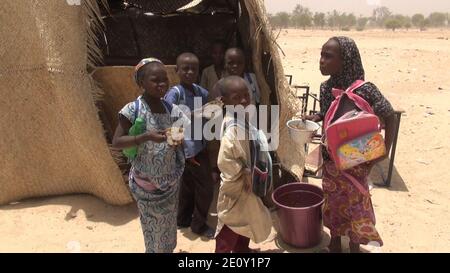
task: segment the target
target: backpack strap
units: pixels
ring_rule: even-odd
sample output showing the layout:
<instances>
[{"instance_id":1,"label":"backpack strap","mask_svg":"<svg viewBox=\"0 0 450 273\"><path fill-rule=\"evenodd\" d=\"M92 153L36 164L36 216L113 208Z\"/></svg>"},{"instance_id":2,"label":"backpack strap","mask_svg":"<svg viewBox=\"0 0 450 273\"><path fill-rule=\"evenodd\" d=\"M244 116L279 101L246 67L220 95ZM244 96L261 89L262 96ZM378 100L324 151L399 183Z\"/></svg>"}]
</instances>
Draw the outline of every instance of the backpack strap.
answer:
<instances>
[{"instance_id":1,"label":"backpack strap","mask_svg":"<svg viewBox=\"0 0 450 273\"><path fill-rule=\"evenodd\" d=\"M369 191L364 188L358 181L355 177L348 173L344 171L341 171L341 172L345 177L351 181L351 182L364 196L369 197L370 197L370 195Z\"/></svg>"},{"instance_id":2,"label":"backpack strap","mask_svg":"<svg viewBox=\"0 0 450 273\"><path fill-rule=\"evenodd\" d=\"M269 152L265 150L267 143L266 137L261 130L256 130L256 139L252 141L251 145L250 147L254 149L252 156L252 171L253 187L253 191L257 196L262 197L266 196L270 190L272 186L273 181L272 168L272 160ZM262 185L258 184L262 182L265 187L263 190Z\"/></svg>"},{"instance_id":3,"label":"backpack strap","mask_svg":"<svg viewBox=\"0 0 450 273\"><path fill-rule=\"evenodd\" d=\"M201 86L197 85L198 84L193 84L194 88L194 94L197 96L201 96L204 101L207 101L208 99L208 92L205 97L203 93L201 90ZM207 89L206 91L208 91Z\"/></svg>"},{"instance_id":4,"label":"backpack strap","mask_svg":"<svg viewBox=\"0 0 450 273\"><path fill-rule=\"evenodd\" d=\"M139 116L140 106L140 95L134 102L134 107L135 105L134 109L135 109L134 116L133 125L134 123L138 117Z\"/></svg>"},{"instance_id":5,"label":"backpack strap","mask_svg":"<svg viewBox=\"0 0 450 273\"><path fill-rule=\"evenodd\" d=\"M250 139L249 141L250 151L250 166L247 165L247 162L242 162L245 166L251 170L251 177L252 181L256 177L267 181L265 192L265 196L269 191L273 185L272 160L269 151L262 151L261 143L259 139L254 140ZM224 126L224 132L229 128L233 126L243 126L238 123L237 119L234 119L227 121ZM263 168L261 171L257 165L257 160L263 160L260 162L265 162L267 171L266 173ZM259 197L263 197L258 189L253 184L253 192L259 196ZM252 133L250 126L247 124L244 125L245 129ZM258 129L255 135L258 139L260 131ZM264 156L260 158L257 156Z\"/></svg>"},{"instance_id":6,"label":"backpack strap","mask_svg":"<svg viewBox=\"0 0 450 273\"><path fill-rule=\"evenodd\" d=\"M366 83L365 81L361 80L357 80L344 92L349 93L353 93L353 91L357 89Z\"/></svg>"},{"instance_id":7,"label":"backpack strap","mask_svg":"<svg viewBox=\"0 0 450 273\"><path fill-rule=\"evenodd\" d=\"M256 158L256 149L257 151L256 141L252 140L248 140L250 141L250 152L251 166L247 166L248 168L253 169L253 166L255 166ZM243 126L239 124L236 118L233 118L225 123L223 130L223 134L225 134L226 130L231 127L234 126L238 127L239 126ZM244 129L249 129L246 124L245 126L244 124ZM243 164L247 165L246 163Z\"/></svg>"},{"instance_id":8,"label":"backpack strap","mask_svg":"<svg viewBox=\"0 0 450 273\"><path fill-rule=\"evenodd\" d=\"M252 78L250 74L248 73L244 73L244 78L248 80L249 83L252 90L253 99L254 98L256 103L260 103L256 101L257 97L257 93L256 86L254 86Z\"/></svg>"},{"instance_id":9,"label":"backpack strap","mask_svg":"<svg viewBox=\"0 0 450 273\"><path fill-rule=\"evenodd\" d=\"M179 85L174 87L177 93L177 105L186 103L185 94L185 88ZM194 97L195 96L200 96L203 98L201 99L207 100L207 97L204 97L202 92L201 92L200 88L201 87L196 84L193 84Z\"/></svg>"},{"instance_id":10,"label":"backpack strap","mask_svg":"<svg viewBox=\"0 0 450 273\"><path fill-rule=\"evenodd\" d=\"M244 76L247 80L248 79L249 82L252 86L253 84L253 82L249 73L245 73Z\"/></svg>"},{"instance_id":11,"label":"backpack strap","mask_svg":"<svg viewBox=\"0 0 450 273\"><path fill-rule=\"evenodd\" d=\"M256 164L258 152L260 151L260 146L258 142L259 141L251 140L250 138L249 142L251 159L251 164L252 170L253 172L253 168Z\"/></svg>"},{"instance_id":12,"label":"backpack strap","mask_svg":"<svg viewBox=\"0 0 450 273\"><path fill-rule=\"evenodd\" d=\"M161 101L163 104L163 105L168 113L170 114L172 113L173 105L166 101L167 100L162 99Z\"/></svg>"},{"instance_id":13,"label":"backpack strap","mask_svg":"<svg viewBox=\"0 0 450 273\"><path fill-rule=\"evenodd\" d=\"M331 104L324 118L324 122L323 122L325 130L329 126L335 115L335 114L339 107L340 102L343 94L346 94L350 100L352 100L355 104L358 107L362 110L373 114L374 113L368 102L356 94L353 93L354 91L365 84L366 82L361 80L357 80L348 88L345 91L337 88L332 88L332 93L335 99Z\"/></svg>"},{"instance_id":14,"label":"backpack strap","mask_svg":"<svg viewBox=\"0 0 450 273\"><path fill-rule=\"evenodd\" d=\"M169 114L172 121L173 122L177 121L179 117L173 116L172 117L173 104L170 103L163 99L161 101L168 114Z\"/></svg>"},{"instance_id":15,"label":"backpack strap","mask_svg":"<svg viewBox=\"0 0 450 273\"><path fill-rule=\"evenodd\" d=\"M175 89L177 93L177 102L176 104L178 105L182 103L185 104L185 100L184 87L182 91L180 87L179 89L179 86L174 86Z\"/></svg>"}]
</instances>

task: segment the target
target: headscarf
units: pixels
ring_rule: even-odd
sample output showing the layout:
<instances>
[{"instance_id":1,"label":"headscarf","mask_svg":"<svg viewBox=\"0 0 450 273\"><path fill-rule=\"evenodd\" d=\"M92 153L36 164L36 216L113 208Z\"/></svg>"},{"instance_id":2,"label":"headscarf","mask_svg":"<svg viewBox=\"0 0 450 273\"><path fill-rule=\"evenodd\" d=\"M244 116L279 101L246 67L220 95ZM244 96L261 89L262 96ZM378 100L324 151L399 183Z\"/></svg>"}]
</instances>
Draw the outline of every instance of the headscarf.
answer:
<instances>
[{"instance_id":1,"label":"headscarf","mask_svg":"<svg viewBox=\"0 0 450 273\"><path fill-rule=\"evenodd\" d=\"M365 75L359 51L355 43L351 38L345 37L333 37L334 40L337 41L340 47L343 64L342 72L338 75L332 76L326 81L321 84L320 91L320 110L319 115L324 117L335 97L332 93L332 88L336 88L345 90L353 84L357 80L365 80ZM384 118L394 113L394 111L391 105L373 83L368 82L357 89L353 92L361 97L369 103L377 116ZM322 155L324 160L331 160L326 149L322 149Z\"/></svg>"},{"instance_id":2,"label":"headscarf","mask_svg":"<svg viewBox=\"0 0 450 273\"><path fill-rule=\"evenodd\" d=\"M330 38L338 42L341 51L341 55L343 62L343 67L342 71L339 75L331 76L329 80L326 82L325 87L330 90L337 87L345 90L354 82L357 80L364 80L365 75L359 51L356 44L353 39L346 37L343 36Z\"/></svg>"},{"instance_id":3,"label":"headscarf","mask_svg":"<svg viewBox=\"0 0 450 273\"><path fill-rule=\"evenodd\" d=\"M364 80L365 75L359 51L356 44L352 38L339 36L330 38L337 41L340 47L343 68L340 74L332 76L326 81L321 84L320 89L320 114L323 118L335 97L332 94L332 89L337 88L345 90L353 83L357 80ZM362 87L366 89L366 85Z\"/></svg>"},{"instance_id":4,"label":"headscarf","mask_svg":"<svg viewBox=\"0 0 450 273\"><path fill-rule=\"evenodd\" d=\"M134 75L135 81L139 86L138 77L138 73L141 68L145 65L149 63L156 62L162 64L163 64L163 62L156 58L148 57L150 58L145 58L140 61L135 67L135 71Z\"/></svg>"}]
</instances>

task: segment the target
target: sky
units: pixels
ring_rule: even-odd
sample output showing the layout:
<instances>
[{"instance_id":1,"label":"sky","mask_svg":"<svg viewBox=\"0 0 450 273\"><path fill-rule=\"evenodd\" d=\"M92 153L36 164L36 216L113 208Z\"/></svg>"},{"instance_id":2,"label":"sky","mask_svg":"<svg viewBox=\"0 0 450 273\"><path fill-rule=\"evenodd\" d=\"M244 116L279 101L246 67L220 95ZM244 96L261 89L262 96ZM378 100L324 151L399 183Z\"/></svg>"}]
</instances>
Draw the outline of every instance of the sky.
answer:
<instances>
[{"instance_id":1,"label":"sky","mask_svg":"<svg viewBox=\"0 0 450 273\"><path fill-rule=\"evenodd\" d=\"M314 12L326 12L335 9L341 12L352 12L356 15L362 15L367 16L372 14L372 10L377 6L387 6L392 12L407 15L412 15L416 13L421 13L427 15L432 12L437 11L450 13L450 0L264 0L267 12L273 14L282 11L286 11L291 12L298 3L309 8Z\"/></svg>"}]
</instances>

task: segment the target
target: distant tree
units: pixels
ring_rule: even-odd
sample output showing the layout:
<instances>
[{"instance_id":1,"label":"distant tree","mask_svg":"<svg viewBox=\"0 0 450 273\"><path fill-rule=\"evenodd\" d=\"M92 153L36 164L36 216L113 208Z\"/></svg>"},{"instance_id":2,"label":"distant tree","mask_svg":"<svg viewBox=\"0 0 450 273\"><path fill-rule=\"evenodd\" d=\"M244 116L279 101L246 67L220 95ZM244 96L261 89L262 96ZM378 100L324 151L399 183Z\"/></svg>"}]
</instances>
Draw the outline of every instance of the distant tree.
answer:
<instances>
[{"instance_id":1,"label":"distant tree","mask_svg":"<svg viewBox=\"0 0 450 273\"><path fill-rule=\"evenodd\" d=\"M355 26L357 22L356 16L352 13L349 14L343 13L337 16L337 24L341 30L349 30L350 28Z\"/></svg>"},{"instance_id":2,"label":"distant tree","mask_svg":"<svg viewBox=\"0 0 450 273\"><path fill-rule=\"evenodd\" d=\"M273 16L269 16L269 20L272 26L274 27L283 28L287 28L289 25L290 21L290 17L289 13L285 12L280 12Z\"/></svg>"},{"instance_id":3,"label":"distant tree","mask_svg":"<svg viewBox=\"0 0 450 273\"><path fill-rule=\"evenodd\" d=\"M346 21L346 25L350 28L355 26L357 24L357 20L356 16L352 13L348 14L350 15L347 15Z\"/></svg>"},{"instance_id":4,"label":"distant tree","mask_svg":"<svg viewBox=\"0 0 450 273\"><path fill-rule=\"evenodd\" d=\"M392 13L387 7L381 6L383 7L379 7L373 10L373 19L378 26L383 26L385 22L392 14Z\"/></svg>"},{"instance_id":5,"label":"distant tree","mask_svg":"<svg viewBox=\"0 0 450 273\"><path fill-rule=\"evenodd\" d=\"M326 22L327 20L328 27L332 28L332 29L338 25L339 16L340 16L338 12L335 10L334 9L332 13L327 13L327 17Z\"/></svg>"},{"instance_id":6,"label":"distant tree","mask_svg":"<svg viewBox=\"0 0 450 273\"><path fill-rule=\"evenodd\" d=\"M394 31L397 29L402 27L401 21L395 18L390 18L385 21L385 27Z\"/></svg>"},{"instance_id":7,"label":"distant tree","mask_svg":"<svg viewBox=\"0 0 450 273\"><path fill-rule=\"evenodd\" d=\"M410 29L412 25L410 21L408 22L407 22L402 26L406 29L409 30Z\"/></svg>"},{"instance_id":8,"label":"distant tree","mask_svg":"<svg viewBox=\"0 0 450 273\"><path fill-rule=\"evenodd\" d=\"M397 20L400 24L401 26L399 27L405 27L409 22L410 24L411 19L407 16L402 15L398 14L392 16L388 19L393 19Z\"/></svg>"},{"instance_id":9,"label":"distant tree","mask_svg":"<svg viewBox=\"0 0 450 273\"><path fill-rule=\"evenodd\" d=\"M404 16L404 18L403 27L407 29L408 31L412 26L412 20L410 16Z\"/></svg>"},{"instance_id":10,"label":"distant tree","mask_svg":"<svg viewBox=\"0 0 450 273\"><path fill-rule=\"evenodd\" d=\"M421 25L425 19L424 15L422 14L414 14L412 17L412 24L416 27L421 27Z\"/></svg>"},{"instance_id":11,"label":"distant tree","mask_svg":"<svg viewBox=\"0 0 450 273\"><path fill-rule=\"evenodd\" d=\"M430 24L430 22L428 18L424 20L420 23L420 25L419 26L421 31L427 30L426 29Z\"/></svg>"},{"instance_id":12,"label":"distant tree","mask_svg":"<svg viewBox=\"0 0 450 273\"><path fill-rule=\"evenodd\" d=\"M344 13L341 16L341 25L342 23L341 29L350 29L350 28L355 26L356 24L356 16L352 13L348 14Z\"/></svg>"},{"instance_id":13,"label":"distant tree","mask_svg":"<svg viewBox=\"0 0 450 273\"><path fill-rule=\"evenodd\" d=\"M430 26L436 27L440 27L444 26L447 19L447 15L444 13L438 12L434 12L429 15L428 19L430 23Z\"/></svg>"},{"instance_id":14,"label":"distant tree","mask_svg":"<svg viewBox=\"0 0 450 273\"><path fill-rule=\"evenodd\" d=\"M312 24L312 15L311 11L306 7L301 6L303 5L297 5L294 10L292 14L291 20L295 26L300 27L304 29L306 29L306 27L310 27Z\"/></svg>"},{"instance_id":15,"label":"distant tree","mask_svg":"<svg viewBox=\"0 0 450 273\"><path fill-rule=\"evenodd\" d=\"M324 27L326 23L325 16L326 16L325 13L318 13L316 12L313 17L314 25L317 27L324 28Z\"/></svg>"},{"instance_id":16,"label":"distant tree","mask_svg":"<svg viewBox=\"0 0 450 273\"><path fill-rule=\"evenodd\" d=\"M369 20L369 18L360 16L357 20L357 30L361 31L364 30L367 25L367 24Z\"/></svg>"},{"instance_id":17,"label":"distant tree","mask_svg":"<svg viewBox=\"0 0 450 273\"><path fill-rule=\"evenodd\" d=\"M337 13L336 16L336 24L339 28L340 29L342 30L345 26L346 22L346 18L347 16L345 12L341 14Z\"/></svg>"}]
</instances>

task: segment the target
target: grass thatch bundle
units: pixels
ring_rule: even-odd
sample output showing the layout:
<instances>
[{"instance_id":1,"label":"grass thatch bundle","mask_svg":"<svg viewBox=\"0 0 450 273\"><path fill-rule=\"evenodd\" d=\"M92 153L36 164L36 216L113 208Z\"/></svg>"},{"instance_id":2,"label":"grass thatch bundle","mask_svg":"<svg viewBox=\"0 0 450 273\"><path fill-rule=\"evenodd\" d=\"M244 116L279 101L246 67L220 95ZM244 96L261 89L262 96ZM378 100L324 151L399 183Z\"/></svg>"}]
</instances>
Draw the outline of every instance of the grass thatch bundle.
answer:
<instances>
[{"instance_id":1,"label":"grass thatch bundle","mask_svg":"<svg viewBox=\"0 0 450 273\"><path fill-rule=\"evenodd\" d=\"M86 6L69 6L66 1L56 0L16 1L9 0L0 2L0 37L0 58L1 62L0 73L0 130L2 134L0 141L1 166L0 175L0 204L31 197L75 193L89 193L97 196L112 204L126 204L132 200L118 167L115 163L106 143L94 99L99 94L86 69L90 59L87 52L89 15ZM89 4L90 9L96 9L96 1L83 1L84 5Z\"/></svg>"}]
</instances>

